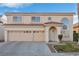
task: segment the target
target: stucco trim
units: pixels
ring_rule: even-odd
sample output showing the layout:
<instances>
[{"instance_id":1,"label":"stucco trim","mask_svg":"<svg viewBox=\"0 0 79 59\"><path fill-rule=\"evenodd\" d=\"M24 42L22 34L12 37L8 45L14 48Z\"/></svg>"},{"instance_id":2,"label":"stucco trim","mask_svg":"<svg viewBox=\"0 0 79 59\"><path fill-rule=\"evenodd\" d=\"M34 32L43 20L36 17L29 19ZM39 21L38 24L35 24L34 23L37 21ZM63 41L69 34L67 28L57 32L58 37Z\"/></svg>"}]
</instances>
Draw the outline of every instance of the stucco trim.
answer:
<instances>
[{"instance_id":1,"label":"stucco trim","mask_svg":"<svg viewBox=\"0 0 79 59\"><path fill-rule=\"evenodd\" d=\"M6 25L20 25L27 26L25 25L32 26L45 26L47 24L62 24L64 23L56 22L46 22L42 24L41 23L37 24L35 23L31 24L33 23L29 24L31 23L27 24L3 24Z\"/></svg>"},{"instance_id":2,"label":"stucco trim","mask_svg":"<svg viewBox=\"0 0 79 59\"><path fill-rule=\"evenodd\" d=\"M72 16L76 13L71 12L65 13L38 13L34 12L36 13L6 13L7 16Z\"/></svg>"}]
</instances>

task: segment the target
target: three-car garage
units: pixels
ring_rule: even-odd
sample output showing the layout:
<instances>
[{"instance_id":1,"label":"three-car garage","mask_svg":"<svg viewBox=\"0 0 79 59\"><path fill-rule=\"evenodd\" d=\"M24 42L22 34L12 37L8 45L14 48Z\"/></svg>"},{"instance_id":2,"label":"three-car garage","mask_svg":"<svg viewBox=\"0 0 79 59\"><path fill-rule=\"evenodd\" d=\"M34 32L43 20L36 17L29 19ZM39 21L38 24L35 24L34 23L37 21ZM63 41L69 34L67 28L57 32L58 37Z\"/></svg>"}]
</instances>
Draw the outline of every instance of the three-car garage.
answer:
<instances>
[{"instance_id":1,"label":"three-car garage","mask_svg":"<svg viewBox=\"0 0 79 59\"><path fill-rule=\"evenodd\" d=\"M45 35L44 31L26 31L20 30L16 30L14 31L8 31L7 34L7 41L45 41Z\"/></svg>"}]
</instances>

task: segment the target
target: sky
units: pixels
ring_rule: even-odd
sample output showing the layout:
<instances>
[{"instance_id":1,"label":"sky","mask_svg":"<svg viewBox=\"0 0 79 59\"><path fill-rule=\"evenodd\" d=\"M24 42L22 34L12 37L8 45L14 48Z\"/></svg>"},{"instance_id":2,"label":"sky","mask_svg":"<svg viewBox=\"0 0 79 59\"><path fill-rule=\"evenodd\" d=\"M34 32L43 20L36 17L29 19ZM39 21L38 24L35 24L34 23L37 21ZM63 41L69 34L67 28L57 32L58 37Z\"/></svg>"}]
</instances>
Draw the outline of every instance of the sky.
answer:
<instances>
[{"instance_id":1,"label":"sky","mask_svg":"<svg viewBox=\"0 0 79 59\"><path fill-rule=\"evenodd\" d=\"M7 12L48 12L52 13L55 12L53 13L58 12L59 13L63 12L67 13L65 12L73 12L77 14L77 4L75 3L28 3L24 4L20 3L16 4L18 3L0 3L0 15L2 15L6 13ZM77 15L75 15L74 18L75 19L74 22L75 24L77 21Z\"/></svg>"}]
</instances>

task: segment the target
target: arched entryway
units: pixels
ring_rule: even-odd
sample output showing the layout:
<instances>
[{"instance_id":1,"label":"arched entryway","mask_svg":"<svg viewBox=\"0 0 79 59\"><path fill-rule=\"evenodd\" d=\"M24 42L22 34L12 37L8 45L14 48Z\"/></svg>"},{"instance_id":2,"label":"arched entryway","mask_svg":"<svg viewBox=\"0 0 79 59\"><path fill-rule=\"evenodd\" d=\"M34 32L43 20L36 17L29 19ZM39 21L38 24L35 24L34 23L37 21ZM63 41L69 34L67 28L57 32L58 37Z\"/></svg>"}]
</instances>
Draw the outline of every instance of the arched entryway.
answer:
<instances>
[{"instance_id":1,"label":"arched entryway","mask_svg":"<svg viewBox=\"0 0 79 59\"><path fill-rule=\"evenodd\" d=\"M54 27L50 27L49 30L49 42L53 42L57 41L57 29Z\"/></svg>"}]
</instances>

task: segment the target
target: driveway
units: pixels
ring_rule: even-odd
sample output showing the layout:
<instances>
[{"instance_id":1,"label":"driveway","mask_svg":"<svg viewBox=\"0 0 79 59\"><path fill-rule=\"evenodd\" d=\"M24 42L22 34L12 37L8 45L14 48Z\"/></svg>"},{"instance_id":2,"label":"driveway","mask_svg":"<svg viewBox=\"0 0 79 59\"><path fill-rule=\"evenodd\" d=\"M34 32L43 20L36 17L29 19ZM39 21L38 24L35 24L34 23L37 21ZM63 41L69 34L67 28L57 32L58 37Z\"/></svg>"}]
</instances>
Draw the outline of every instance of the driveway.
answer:
<instances>
[{"instance_id":1,"label":"driveway","mask_svg":"<svg viewBox=\"0 0 79 59\"><path fill-rule=\"evenodd\" d=\"M47 56L51 55L51 52L46 43L42 42L36 42L38 43L34 42L6 42L4 43L0 43L0 56Z\"/></svg>"},{"instance_id":2,"label":"driveway","mask_svg":"<svg viewBox=\"0 0 79 59\"><path fill-rule=\"evenodd\" d=\"M79 52L71 53L57 53L53 52L53 54L48 47L46 43L42 42L3 42L5 43L0 43L0 56L79 56Z\"/></svg>"}]
</instances>

